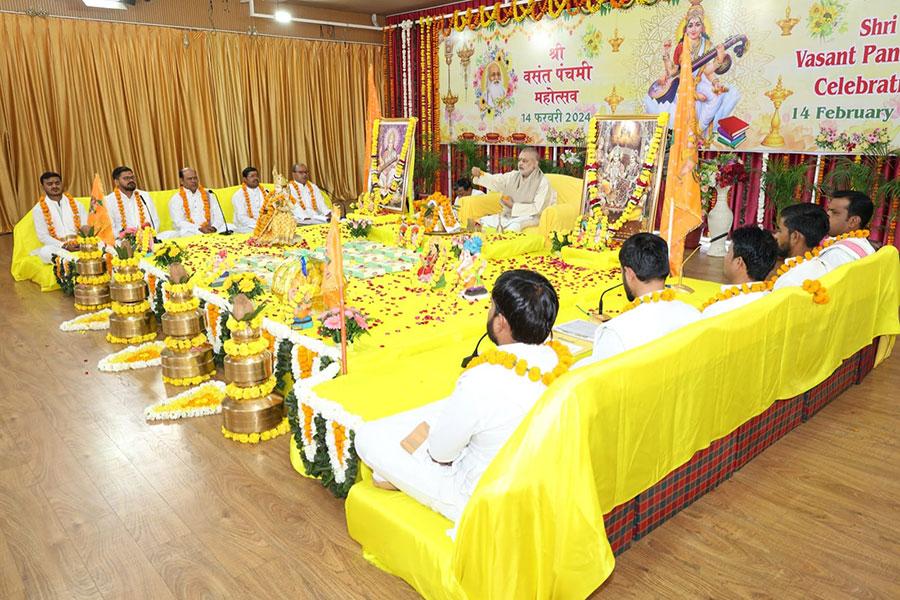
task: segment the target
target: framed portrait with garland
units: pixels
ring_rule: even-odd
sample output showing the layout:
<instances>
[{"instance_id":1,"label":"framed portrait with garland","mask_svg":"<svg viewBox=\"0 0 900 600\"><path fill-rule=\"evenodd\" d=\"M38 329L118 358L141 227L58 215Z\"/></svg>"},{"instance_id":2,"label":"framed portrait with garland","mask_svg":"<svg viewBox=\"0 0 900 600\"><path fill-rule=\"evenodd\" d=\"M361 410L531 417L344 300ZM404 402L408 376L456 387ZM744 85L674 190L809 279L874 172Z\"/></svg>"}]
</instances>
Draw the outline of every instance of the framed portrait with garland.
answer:
<instances>
[{"instance_id":1,"label":"framed portrait with garland","mask_svg":"<svg viewBox=\"0 0 900 600\"><path fill-rule=\"evenodd\" d=\"M668 132L668 113L657 115L594 115L589 123L582 203L582 217L579 222L578 246L597 249L606 248L611 242L620 243L635 233L651 230L656 211Z\"/></svg>"},{"instance_id":2,"label":"framed portrait with garland","mask_svg":"<svg viewBox=\"0 0 900 600\"><path fill-rule=\"evenodd\" d=\"M414 143L417 118L385 118L375 120L373 125L369 175L367 189L368 201L375 214L380 210L391 212L404 212L413 190L413 163L415 154Z\"/></svg>"}]
</instances>

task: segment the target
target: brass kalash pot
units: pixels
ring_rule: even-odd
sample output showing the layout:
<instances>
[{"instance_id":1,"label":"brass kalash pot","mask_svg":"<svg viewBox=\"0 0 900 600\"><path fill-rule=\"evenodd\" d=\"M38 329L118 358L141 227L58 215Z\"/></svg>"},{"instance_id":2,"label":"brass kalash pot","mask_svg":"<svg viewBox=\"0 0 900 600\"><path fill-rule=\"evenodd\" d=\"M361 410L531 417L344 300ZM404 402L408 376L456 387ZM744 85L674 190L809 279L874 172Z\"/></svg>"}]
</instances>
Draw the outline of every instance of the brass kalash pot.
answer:
<instances>
[{"instance_id":1,"label":"brass kalash pot","mask_svg":"<svg viewBox=\"0 0 900 600\"><path fill-rule=\"evenodd\" d=\"M284 405L282 396L270 391L274 385L273 368L273 355L261 334L258 322L255 318L253 322L239 321L240 326L231 330L231 340L226 341L226 357L224 362L225 378L229 384L226 388L226 397L222 403L222 412L224 419L224 426L228 431L239 434L261 433L275 428L282 422L284 415Z\"/></svg>"},{"instance_id":2,"label":"brass kalash pot","mask_svg":"<svg viewBox=\"0 0 900 600\"><path fill-rule=\"evenodd\" d=\"M168 296L165 302L166 311L161 320L166 346L161 353L163 381L173 385L194 385L210 378L215 372L212 348L206 340L203 313L199 309L197 301L188 287L174 286L167 282L164 286L164 294Z\"/></svg>"},{"instance_id":3,"label":"brass kalash pot","mask_svg":"<svg viewBox=\"0 0 900 600\"><path fill-rule=\"evenodd\" d=\"M109 276L106 272L106 265L102 252L99 248L99 240L94 237L78 237L80 245L76 266L76 270L78 274L74 291L75 309L82 311L93 311L108 307L110 302Z\"/></svg>"},{"instance_id":4,"label":"brass kalash pot","mask_svg":"<svg viewBox=\"0 0 900 600\"><path fill-rule=\"evenodd\" d=\"M138 258L113 259L113 279L109 287L113 313L110 317L110 330L106 339L112 343L140 343L156 338L156 321L147 301L148 291L141 272L137 265Z\"/></svg>"}]
</instances>

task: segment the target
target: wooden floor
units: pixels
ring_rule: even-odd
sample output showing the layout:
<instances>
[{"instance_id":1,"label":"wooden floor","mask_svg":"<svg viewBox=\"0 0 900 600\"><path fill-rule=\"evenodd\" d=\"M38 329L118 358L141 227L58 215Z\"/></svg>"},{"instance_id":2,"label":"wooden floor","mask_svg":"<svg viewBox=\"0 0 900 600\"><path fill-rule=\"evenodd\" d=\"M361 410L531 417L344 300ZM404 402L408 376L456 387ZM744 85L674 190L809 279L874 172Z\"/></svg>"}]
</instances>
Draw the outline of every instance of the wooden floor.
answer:
<instances>
[{"instance_id":1,"label":"wooden floor","mask_svg":"<svg viewBox=\"0 0 900 600\"><path fill-rule=\"evenodd\" d=\"M57 324L74 315L71 300L56 292L43 294L31 283L13 283L9 273L12 236L0 236L0 464L0 598L242 598L256 595L291 598L415 598L410 586L368 564L347 534L342 504L315 482L301 478L289 466L287 436L256 447L239 446L222 438L217 416L151 426L142 419L142 408L166 393L156 370L116 375L97 373L96 362L111 350L100 333L61 333ZM897 446L896 388L900 377L900 358L896 356L711 493L643 539L622 556L611 579L594 595L598 598L723 597L900 597L900 457ZM701 257L691 272L715 276L719 267Z\"/></svg>"}]
</instances>

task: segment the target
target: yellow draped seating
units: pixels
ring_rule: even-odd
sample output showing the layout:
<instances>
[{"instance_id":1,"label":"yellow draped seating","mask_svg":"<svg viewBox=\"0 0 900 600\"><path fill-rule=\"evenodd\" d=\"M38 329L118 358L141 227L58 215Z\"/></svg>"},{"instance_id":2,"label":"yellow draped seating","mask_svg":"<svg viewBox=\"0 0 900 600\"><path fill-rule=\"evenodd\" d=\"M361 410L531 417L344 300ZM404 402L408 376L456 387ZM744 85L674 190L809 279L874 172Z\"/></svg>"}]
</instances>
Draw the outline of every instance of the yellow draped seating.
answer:
<instances>
[{"instance_id":1,"label":"yellow draped seating","mask_svg":"<svg viewBox=\"0 0 900 600\"><path fill-rule=\"evenodd\" d=\"M37 236L31 212L29 210L14 227L13 252L11 264L11 274L16 281L30 280L39 285L42 291L51 291L59 288L53 273L53 266L43 264L37 256L32 256L31 252L42 245ZM177 190L146 191L156 207L160 222L157 226L158 232L172 229L172 222L167 204ZM232 195L239 189L240 185L223 188L214 188L227 223L233 221ZM89 199L81 196L75 199L87 209ZM323 189L322 193L330 207L331 199ZM212 200L211 211L218 211L218 208ZM271 190L271 184L262 184L264 188Z\"/></svg>"},{"instance_id":2,"label":"yellow draped seating","mask_svg":"<svg viewBox=\"0 0 900 600\"><path fill-rule=\"evenodd\" d=\"M553 231L564 231L573 229L581 212L582 194L582 179L560 174L546 174L550 184L557 194L557 202L554 206L548 207L542 214L539 226L526 228L522 232L538 234L548 243ZM491 192L481 195L462 197L459 201L459 219L464 228L482 217L500 212L499 201L501 194L496 192Z\"/></svg>"},{"instance_id":3,"label":"yellow draped seating","mask_svg":"<svg viewBox=\"0 0 900 600\"><path fill-rule=\"evenodd\" d=\"M461 518L455 542L445 534L452 523L403 494L374 488L368 472L351 488L345 507L349 534L362 545L365 557L377 566L406 580L427 599L584 598L605 581L615 565L604 527L603 515L637 497L703 450L723 439L779 401L792 401L827 379L840 365L878 337L900 334L900 267L896 248L884 247L875 254L829 273L821 279L831 300L823 305L813 304L810 294L798 287L780 290L743 308L681 329L657 342L567 374L553 382L484 474ZM883 359L891 344L881 343L878 359Z\"/></svg>"}]
</instances>

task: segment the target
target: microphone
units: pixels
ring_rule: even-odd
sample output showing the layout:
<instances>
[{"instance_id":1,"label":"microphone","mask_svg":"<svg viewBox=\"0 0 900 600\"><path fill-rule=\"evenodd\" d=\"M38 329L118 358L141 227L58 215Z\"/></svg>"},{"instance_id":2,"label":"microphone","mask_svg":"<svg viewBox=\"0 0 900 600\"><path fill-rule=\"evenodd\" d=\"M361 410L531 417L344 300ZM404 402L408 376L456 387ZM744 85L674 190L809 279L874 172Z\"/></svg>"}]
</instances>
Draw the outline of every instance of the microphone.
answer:
<instances>
[{"instance_id":1,"label":"microphone","mask_svg":"<svg viewBox=\"0 0 900 600\"><path fill-rule=\"evenodd\" d=\"M605 295L612 290L624 286L624 281L613 286L608 288L601 293L598 304L598 310L599 318L605 320L609 320L610 317L603 315L603 303Z\"/></svg>"},{"instance_id":2,"label":"microphone","mask_svg":"<svg viewBox=\"0 0 900 600\"><path fill-rule=\"evenodd\" d=\"M156 232L157 230L156 225L152 218L152 214L147 203L145 198L141 195L140 191L136 190L135 194L136 193L140 199L146 210L147 216L150 221L151 226Z\"/></svg>"},{"instance_id":3,"label":"microphone","mask_svg":"<svg viewBox=\"0 0 900 600\"><path fill-rule=\"evenodd\" d=\"M472 354L462 359L461 364L461 368L466 368L472 360L478 356L478 351L480 344L488 334L486 331L479 339Z\"/></svg>"},{"instance_id":4,"label":"microphone","mask_svg":"<svg viewBox=\"0 0 900 600\"><path fill-rule=\"evenodd\" d=\"M222 235L228 236L233 234L234 232L229 229L221 204L213 189L207 189L207 193L212 195L215 199L218 207L222 216L225 229L218 233Z\"/></svg>"},{"instance_id":5,"label":"microphone","mask_svg":"<svg viewBox=\"0 0 900 600\"><path fill-rule=\"evenodd\" d=\"M675 290L688 294L691 294L695 291L691 287L683 283L684 273L684 266L700 249L700 245L695 249L694 249L688 257L682 261L682 267L678 283L671 286ZM727 231L715 237L710 240L710 244L719 240L727 236L730 232Z\"/></svg>"}]
</instances>

